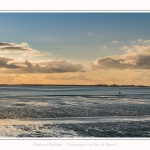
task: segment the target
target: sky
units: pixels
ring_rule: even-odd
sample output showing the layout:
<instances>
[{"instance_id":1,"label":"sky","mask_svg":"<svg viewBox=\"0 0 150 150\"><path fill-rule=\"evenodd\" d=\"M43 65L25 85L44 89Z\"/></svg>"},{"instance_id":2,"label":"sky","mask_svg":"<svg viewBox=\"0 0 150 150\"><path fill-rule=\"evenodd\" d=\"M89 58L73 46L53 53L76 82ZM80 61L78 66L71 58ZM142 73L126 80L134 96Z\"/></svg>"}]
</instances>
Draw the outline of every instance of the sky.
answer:
<instances>
[{"instance_id":1,"label":"sky","mask_svg":"<svg viewBox=\"0 0 150 150\"><path fill-rule=\"evenodd\" d=\"M150 13L108 13L101 12L97 13L91 12L84 12L80 13L70 12L41 12L31 13L27 12L9 13L0 12L0 78L0 84L82 84L86 85L97 84L105 84L132 85L130 84L139 85L146 85L150 86Z\"/></svg>"}]
</instances>

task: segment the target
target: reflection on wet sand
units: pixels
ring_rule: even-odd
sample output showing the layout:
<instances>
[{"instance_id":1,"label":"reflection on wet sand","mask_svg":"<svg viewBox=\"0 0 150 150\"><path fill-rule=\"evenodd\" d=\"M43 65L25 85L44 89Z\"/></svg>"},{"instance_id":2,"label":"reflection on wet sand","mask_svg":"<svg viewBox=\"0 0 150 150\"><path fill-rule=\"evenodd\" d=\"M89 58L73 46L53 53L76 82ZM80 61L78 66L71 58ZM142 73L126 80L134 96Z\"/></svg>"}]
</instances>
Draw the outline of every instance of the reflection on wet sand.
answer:
<instances>
[{"instance_id":1,"label":"reflection on wet sand","mask_svg":"<svg viewBox=\"0 0 150 150\"><path fill-rule=\"evenodd\" d=\"M55 119L57 118L49 119L45 118L37 119L5 119L1 119L0 124L0 137L65 137L69 138L78 137L149 137L150 135L150 118L149 116L141 117L111 117L105 116L107 117L93 117L77 118L61 118Z\"/></svg>"}]
</instances>

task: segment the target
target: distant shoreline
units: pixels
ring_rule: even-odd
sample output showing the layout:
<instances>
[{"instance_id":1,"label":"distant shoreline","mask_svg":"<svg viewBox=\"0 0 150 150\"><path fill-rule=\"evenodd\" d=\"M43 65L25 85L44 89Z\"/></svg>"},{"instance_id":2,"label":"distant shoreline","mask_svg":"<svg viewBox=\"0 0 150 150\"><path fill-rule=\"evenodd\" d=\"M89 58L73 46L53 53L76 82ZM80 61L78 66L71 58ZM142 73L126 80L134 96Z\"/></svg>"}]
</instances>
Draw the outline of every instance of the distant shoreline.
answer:
<instances>
[{"instance_id":1,"label":"distant shoreline","mask_svg":"<svg viewBox=\"0 0 150 150\"><path fill-rule=\"evenodd\" d=\"M5 86L85 86L89 87L89 86L93 87L97 86L95 87L150 87L150 86L140 85L118 85L114 84L110 85L104 84L90 85L77 85L71 84L67 85L63 84L65 85L61 84L0 84L0 87Z\"/></svg>"}]
</instances>

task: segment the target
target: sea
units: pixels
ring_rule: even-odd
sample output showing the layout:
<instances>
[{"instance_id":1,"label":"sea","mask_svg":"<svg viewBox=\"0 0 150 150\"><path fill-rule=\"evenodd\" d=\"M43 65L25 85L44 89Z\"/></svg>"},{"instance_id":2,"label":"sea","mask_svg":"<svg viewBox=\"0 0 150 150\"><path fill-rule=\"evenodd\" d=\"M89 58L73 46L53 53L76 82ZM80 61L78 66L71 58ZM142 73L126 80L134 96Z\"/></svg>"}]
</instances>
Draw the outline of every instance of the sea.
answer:
<instances>
[{"instance_id":1,"label":"sea","mask_svg":"<svg viewBox=\"0 0 150 150\"><path fill-rule=\"evenodd\" d=\"M150 137L150 87L117 87L87 86L23 86L0 86L0 138L44 138L100 138L133 137Z\"/></svg>"}]
</instances>

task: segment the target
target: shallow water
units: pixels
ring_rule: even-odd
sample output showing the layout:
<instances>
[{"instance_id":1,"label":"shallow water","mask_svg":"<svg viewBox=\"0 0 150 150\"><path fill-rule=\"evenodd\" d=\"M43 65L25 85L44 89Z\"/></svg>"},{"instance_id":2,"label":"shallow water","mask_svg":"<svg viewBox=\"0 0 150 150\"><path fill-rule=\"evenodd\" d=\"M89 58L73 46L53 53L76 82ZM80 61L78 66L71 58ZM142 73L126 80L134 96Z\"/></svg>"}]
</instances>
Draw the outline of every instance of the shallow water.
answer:
<instances>
[{"instance_id":1,"label":"shallow water","mask_svg":"<svg viewBox=\"0 0 150 150\"><path fill-rule=\"evenodd\" d=\"M150 113L150 88L146 87L108 87L64 86L7 86L3 87L0 87L0 136L3 137L150 137L150 121L149 117ZM121 95L118 93L121 92Z\"/></svg>"}]
</instances>

